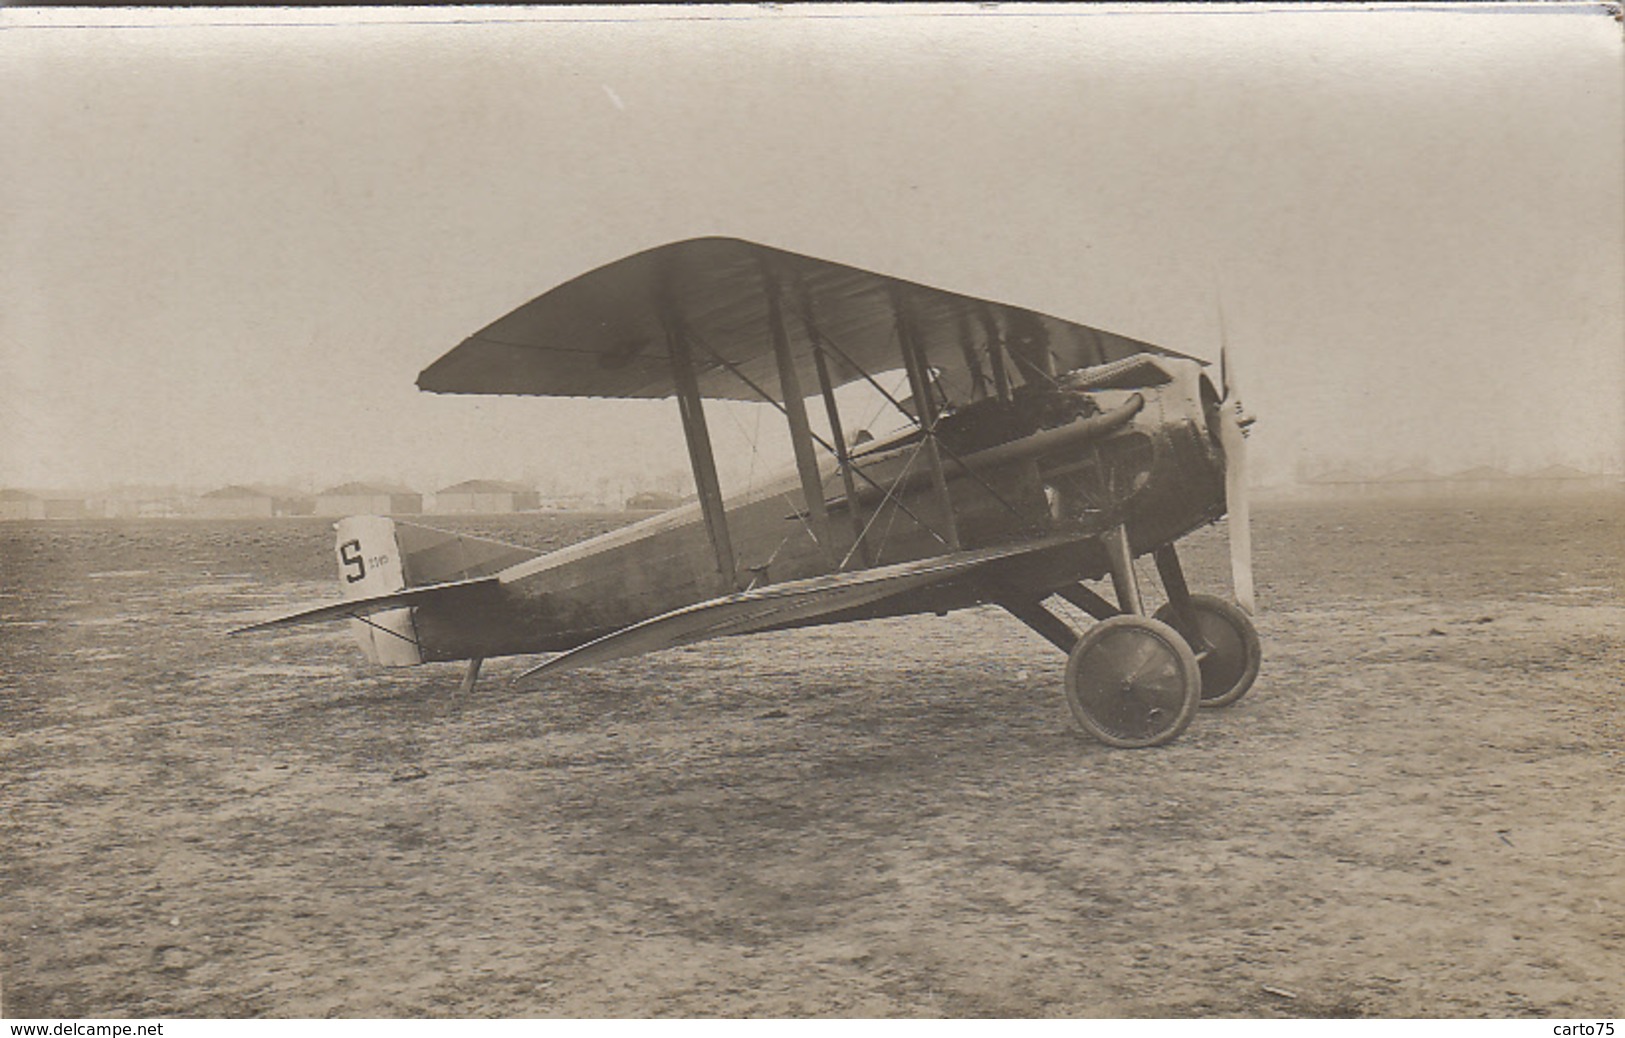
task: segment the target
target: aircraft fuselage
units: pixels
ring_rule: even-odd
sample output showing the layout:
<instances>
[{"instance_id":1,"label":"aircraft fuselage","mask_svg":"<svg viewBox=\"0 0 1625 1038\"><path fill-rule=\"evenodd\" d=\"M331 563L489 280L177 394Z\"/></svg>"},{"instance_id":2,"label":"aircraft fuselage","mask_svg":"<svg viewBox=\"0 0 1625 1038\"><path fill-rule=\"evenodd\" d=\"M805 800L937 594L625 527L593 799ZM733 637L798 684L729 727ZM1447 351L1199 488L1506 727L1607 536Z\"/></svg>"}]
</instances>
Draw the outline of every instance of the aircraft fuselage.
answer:
<instances>
[{"instance_id":1,"label":"aircraft fuselage","mask_svg":"<svg viewBox=\"0 0 1625 1038\"><path fill-rule=\"evenodd\" d=\"M1107 573L1109 563L1097 537L1112 527L1125 524L1134 554L1148 552L1224 515L1224 458L1211 426L1217 395L1196 361L1158 358L1149 384L1064 388L1007 400L985 400L942 418L937 428L950 515L918 449L919 435L853 448L853 461L867 476L850 500L834 459L821 468L831 543L817 540L799 480L794 474L725 501L736 581L725 580L699 503L692 504L502 570L499 580L451 600L415 606L413 618L424 661L563 651L662 613L743 588L943 554L951 541L970 549L1076 534L1066 545L1016 559L978 580L890 598L860 610L820 618L819 623L962 608L997 599L1001 585L1053 590Z\"/></svg>"}]
</instances>

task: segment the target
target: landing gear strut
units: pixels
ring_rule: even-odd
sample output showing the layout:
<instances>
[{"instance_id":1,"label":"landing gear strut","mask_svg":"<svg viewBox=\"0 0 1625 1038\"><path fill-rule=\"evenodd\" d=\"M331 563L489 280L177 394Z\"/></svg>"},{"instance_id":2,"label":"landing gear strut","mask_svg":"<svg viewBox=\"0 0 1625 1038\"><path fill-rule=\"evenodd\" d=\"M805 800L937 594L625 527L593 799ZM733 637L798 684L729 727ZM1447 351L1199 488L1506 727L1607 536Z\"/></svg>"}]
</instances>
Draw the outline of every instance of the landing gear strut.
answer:
<instances>
[{"instance_id":1,"label":"landing gear strut","mask_svg":"<svg viewBox=\"0 0 1625 1038\"><path fill-rule=\"evenodd\" d=\"M1200 706L1222 706L1235 702L1250 688L1259 671L1261 651L1257 633L1246 613L1225 599L1189 592L1175 548L1169 543L1153 553L1169 602L1147 617L1125 528L1119 525L1102 537L1118 605L1080 584L1060 589L1057 593L1099 621L1083 635L1037 600L1006 601L1005 608L1068 655L1064 686L1069 709L1080 726L1101 741L1115 747L1138 748L1162 745L1180 736Z\"/></svg>"},{"instance_id":2,"label":"landing gear strut","mask_svg":"<svg viewBox=\"0 0 1625 1038\"><path fill-rule=\"evenodd\" d=\"M1201 707L1224 707L1236 702L1251 688L1259 672L1261 661L1261 644L1255 627L1245 613L1230 601L1212 595L1190 595L1185 611L1189 619L1181 619L1170 605L1162 606L1154 616L1175 628L1193 649L1200 667L1202 686L1200 702Z\"/></svg>"},{"instance_id":3,"label":"landing gear strut","mask_svg":"<svg viewBox=\"0 0 1625 1038\"><path fill-rule=\"evenodd\" d=\"M1259 672L1262 652L1258 634L1250 618L1239 606L1216 596L1190 593L1174 546L1169 544L1156 549L1154 556L1169 601L1153 615L1178 631L1195 653L1202 675L1201 706L1222 707L1235 702L1250 689Z\"/></svg>"},{"instance_id":4,"label":"landing gear strut","mask_svg":"<svg viewBox=\"0 0 1625 1038\"><path fill-rule=\"evenodd\" d=\"M1066 701L1074 717L1085 730L1110 746L1130 748L1157 746L1175 739L1190 723L1200 698L1201 676L1194 654L1181 636L1164 621L1146 617L1125 526L1117 526L1102 537L1121 614L1103 619L1082 636L1071 649L1065 674ZM1109 603L1086 600L1083 608L1100 607Z\"/></svg>"},{"instance_id":5,"label":"landing gear strut","mask_svg":"<svg viewBox=\"0 0 1625 1038\"><path fill-rule=\"evenodd\" d=\"M484 658L476 657L469 660L458 692L458 698L466 698L472 693L479 675Z\"/></svg>"}]
</instances>

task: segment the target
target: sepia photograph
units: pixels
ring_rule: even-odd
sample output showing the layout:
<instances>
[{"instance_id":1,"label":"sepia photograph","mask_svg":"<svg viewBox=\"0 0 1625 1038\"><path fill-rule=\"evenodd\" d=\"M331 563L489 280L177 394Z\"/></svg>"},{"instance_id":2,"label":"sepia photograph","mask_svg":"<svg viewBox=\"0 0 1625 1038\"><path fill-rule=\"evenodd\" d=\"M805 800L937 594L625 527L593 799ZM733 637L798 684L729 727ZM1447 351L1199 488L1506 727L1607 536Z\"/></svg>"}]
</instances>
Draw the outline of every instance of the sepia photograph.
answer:
<instances>
[{"instance_id":1,"label":"sepia photograph","mask_svg":"<svg viewBox=\"0 0 1625 1038\"><path fill-rule=\"evenodd\" d=\"M412 8L0 8L0 736L0 1015L13 1019L1307 1018L1600 1020L1625 1016L1625 32L1617 3L749 5Z\"/></svg>"}]
</instances>

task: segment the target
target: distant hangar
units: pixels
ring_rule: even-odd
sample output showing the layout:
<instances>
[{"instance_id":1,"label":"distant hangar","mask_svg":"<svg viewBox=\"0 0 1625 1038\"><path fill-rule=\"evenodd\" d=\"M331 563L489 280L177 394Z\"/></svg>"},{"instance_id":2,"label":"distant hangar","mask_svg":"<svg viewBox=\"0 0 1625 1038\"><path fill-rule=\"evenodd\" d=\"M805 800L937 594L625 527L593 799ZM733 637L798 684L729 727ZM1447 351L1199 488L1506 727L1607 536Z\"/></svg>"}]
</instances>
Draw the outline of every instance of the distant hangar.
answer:
<instances>
[{"instance_id":1,"label":"distant hangar","mask_svg":"<svg viewBox=\"0 0 1625 1038\"><path fill-rule=\"evenodd\" d=\"M383 483L350 482L323 490L315 497L314 514L326 517L341 517L353 515L392 515L421 514L423 510L423 494L403 486Z\"/></svg>"},{"instance_id":2,"label":"distant hangar","mask_svg":"<svg viewBox=\"0 0 1625 1038\"><path fill-rule=\"evenodd\" d=\"M541 506L539 493L520 484L493 480L469 480L443 488L433 494L433 511L442 514L495 514L538 510Z\"/></svg>"}]
</instances>

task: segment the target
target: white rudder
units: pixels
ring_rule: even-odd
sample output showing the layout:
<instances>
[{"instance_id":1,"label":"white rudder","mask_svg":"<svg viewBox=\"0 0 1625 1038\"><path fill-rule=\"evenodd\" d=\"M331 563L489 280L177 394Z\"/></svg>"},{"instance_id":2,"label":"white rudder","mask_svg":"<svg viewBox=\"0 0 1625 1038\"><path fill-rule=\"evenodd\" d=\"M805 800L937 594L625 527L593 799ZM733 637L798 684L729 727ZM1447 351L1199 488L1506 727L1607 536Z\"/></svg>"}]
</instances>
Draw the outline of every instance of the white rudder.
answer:
<instances>
[{"instance_id":1,"label":"white rudder","mask_svg":"<svg viewBox=\"0 0 1625 1038\"><path fill-rule=\"evenodd\" d=\"M403 555L397 540L395 522L382 516L354 516L335 523L336 537L335 549L343 597L348 600L392 593L407 587ZM363 652L371 662L386 666L411 666L422 662L411 607L402 607L372 613L364 619L351 620L350 625Z\"/></svg>"}]
</instances>

